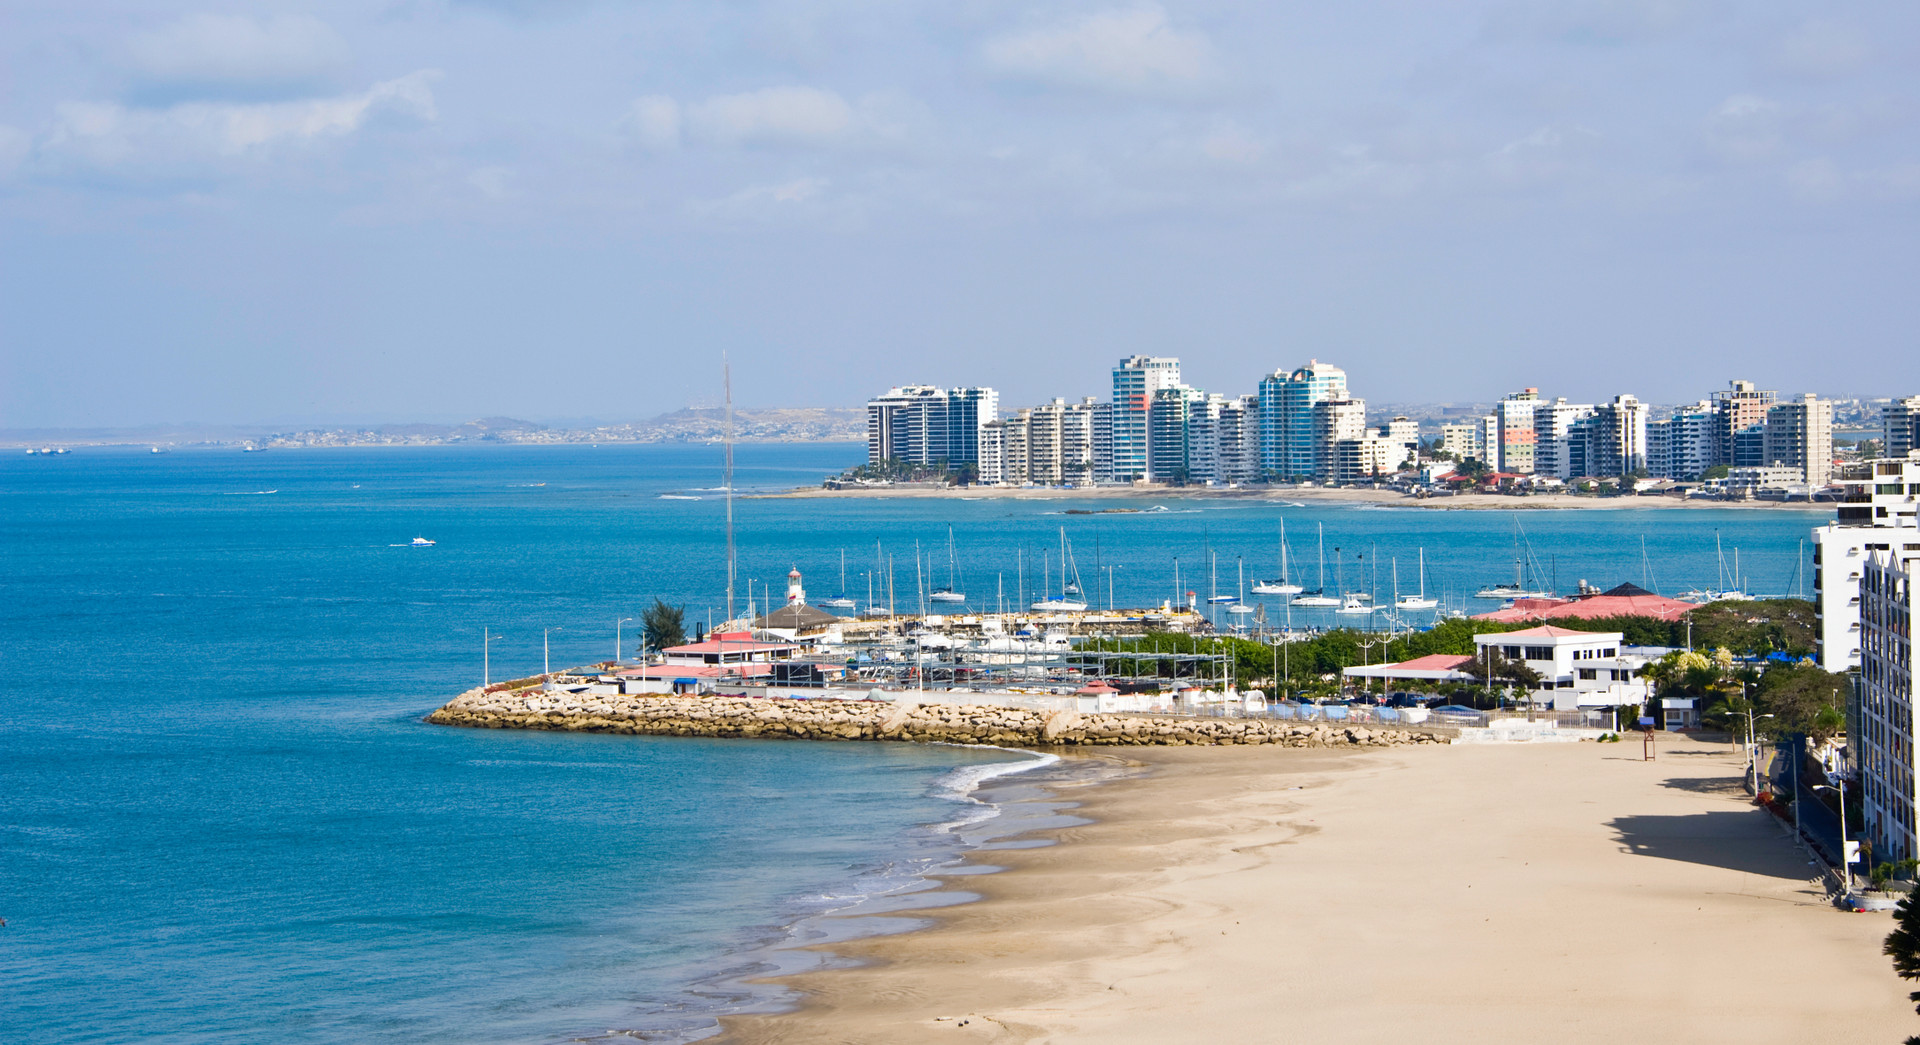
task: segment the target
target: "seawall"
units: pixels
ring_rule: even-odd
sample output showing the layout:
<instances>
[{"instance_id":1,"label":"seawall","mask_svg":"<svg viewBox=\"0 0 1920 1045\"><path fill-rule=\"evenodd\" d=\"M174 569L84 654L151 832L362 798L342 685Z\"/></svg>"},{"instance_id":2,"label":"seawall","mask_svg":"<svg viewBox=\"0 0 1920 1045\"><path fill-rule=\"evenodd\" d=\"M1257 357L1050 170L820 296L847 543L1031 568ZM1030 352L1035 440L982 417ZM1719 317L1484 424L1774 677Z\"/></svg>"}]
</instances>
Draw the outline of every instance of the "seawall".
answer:
<instances>
[{"instance_id":1,"label":"seawall","mask_svg":"<svg viewBox=\"0 0 1920 1045\"><path fill-rule=\"evenodd\" d=\"M988 744L1010 747L1279 745L1293 747L1372 746L1450 742L1436 733L1266 719L1195 718L1107 713L1047 712L996 706L836 700L793 700L708 696L588 695L529 690L513 692L470 690L427 716L429 723L480 728L553 730L660 736Z\"/></svg>"}]
</instances>

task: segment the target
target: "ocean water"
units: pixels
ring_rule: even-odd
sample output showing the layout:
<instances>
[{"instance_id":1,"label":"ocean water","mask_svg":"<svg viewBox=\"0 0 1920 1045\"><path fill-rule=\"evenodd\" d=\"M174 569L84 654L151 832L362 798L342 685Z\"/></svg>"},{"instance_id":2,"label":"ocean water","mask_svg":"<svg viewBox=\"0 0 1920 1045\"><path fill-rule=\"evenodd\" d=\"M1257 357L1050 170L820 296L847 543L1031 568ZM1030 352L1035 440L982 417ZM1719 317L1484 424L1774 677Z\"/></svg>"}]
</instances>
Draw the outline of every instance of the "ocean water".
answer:
<instances>
[{"instance_id":1,"label":"ocean water","mask_svg":"<svg viewBox=\"0 0 1920 1045\"><path fill-rule=\"evenodd\" d=\"M546 643L555 667L633 651L632 617L654 596L685 606L697 621L724 612L723 512L717 447L383 448L270 452L85 450L61 457L0 456L0 918L0 1040L26 1042L399 1040L533 1043L634 1028L667 1039L698 1035L718 1009L777 1001L740 984L741 974L803 959L767 945L822 930L810 916L897 891L983 834L937 827L982 812L965 798L967 774L1027 756L951 748L672 740L455 730L424 726L419 716L481 678L483 628L491 629L494 679L539 672ZM1329 585L1409 588L1423 547L1430 591L1463 604L1470 589L1510 577L1516 541L1559 583L1641 581L1664 592L1717 585L1739 548L1739 571L1756 592L1812 589L1801 541L1829 510L1624 510L1500 513L1141 498L1139 514L1067 515L1113 501L737 499L743 601L799 566L815 599L844 587L862 602L890 573L900 608L949 575L948 528L953 532L953 579L978 604L1025 601L1058 587L1061 529L1093 601L1158 602L1180 589L1233 591L1242 559L1250 578L1276 573L1279 521L1311 586L1325 525ZM741 447L741 490L808 485L860 458L860 446Z\"/></svg>"}]
</instances>

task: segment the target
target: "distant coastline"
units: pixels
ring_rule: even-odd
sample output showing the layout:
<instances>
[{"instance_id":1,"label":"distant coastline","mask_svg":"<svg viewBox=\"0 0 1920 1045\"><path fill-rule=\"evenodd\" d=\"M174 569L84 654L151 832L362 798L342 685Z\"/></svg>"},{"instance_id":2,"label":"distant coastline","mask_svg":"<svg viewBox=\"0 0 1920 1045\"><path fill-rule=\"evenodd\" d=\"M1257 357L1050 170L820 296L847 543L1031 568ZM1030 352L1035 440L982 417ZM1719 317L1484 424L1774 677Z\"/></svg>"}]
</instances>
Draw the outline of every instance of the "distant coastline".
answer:
<instances>
[{"instance_id":1,"label":"distant coastline","mask_svg":"<svg viewBox=\"0 0 1920 1045\"><path fill-rule=\"evenodd\" d=\"M1663 509L1737 508L1742 509L1798 509L1832 513L1832 503L1764 500L1729 501L1659 496L1588 496L1569 494L1473 494L1420 498L1392 490L1329 488L1224 488L1152 486L1107 487L914 487L868 487L853 489L799 488L777 493L746 495L758 498L884 499L889 498L973 500L999 499L1052 501L1056 500L1139 501L1147 505L1164 500L1231 500L1325 504L1364 504L1440 510ZM1117 504L1101 511L1125 510L1134 506Z\"/></svg>"},{"instance_id":2,"label":"distant coastline","mask_svg":"<svg viewBox=\"0 0 1920 1045\"><path fill-rule=\"evenodd\" d=\"M465 445L707 444L724 440L727 424L721 408L688 408L641 421L609 424L545 424L508 417L483 418L455 425L406 423L371 425L341 425L286 429L261 426L173 424L119 428L65 429L0 429L0 448L151 446L171 449L252 447L268 449L331 447ZM733 428L735 443L865 443L865 410L853 408L735 409Z\"/></svg>"}]
</instances>

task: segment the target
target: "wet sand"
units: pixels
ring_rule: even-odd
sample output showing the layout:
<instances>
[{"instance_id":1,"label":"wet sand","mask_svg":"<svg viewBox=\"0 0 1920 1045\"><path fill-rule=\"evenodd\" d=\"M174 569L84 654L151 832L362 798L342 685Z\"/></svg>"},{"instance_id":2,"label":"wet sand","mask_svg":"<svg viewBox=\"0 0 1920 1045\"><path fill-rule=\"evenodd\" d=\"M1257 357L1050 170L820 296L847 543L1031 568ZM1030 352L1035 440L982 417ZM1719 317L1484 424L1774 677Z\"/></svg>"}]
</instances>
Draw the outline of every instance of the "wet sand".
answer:
<instances>
[{"instance_id":1,"label":"wet sand","mask_svg":"<svg viewBox=\"0 0 1920 1045\"><path fill-rule=\"evenodd\" d=\"M1880 948L1890 916L1840 912L1827 903L1816 868L1739 789L1740 764L1727 747L1677 739L1648 764L1636 743L1443 747L1355 753L1238 748L1124 751L1149 771L1077 794L1090 824L1056 831L1058 845L982 854L1006 872L963 882L985 899L932 913L932 929L835 946L865 965L790 979L807 1001L797 1013L727 1019L723 1041L742 1043L1083 1042L1524 1042L1900 1040L1920 1024Z\"/></svg>"}]
</instances>

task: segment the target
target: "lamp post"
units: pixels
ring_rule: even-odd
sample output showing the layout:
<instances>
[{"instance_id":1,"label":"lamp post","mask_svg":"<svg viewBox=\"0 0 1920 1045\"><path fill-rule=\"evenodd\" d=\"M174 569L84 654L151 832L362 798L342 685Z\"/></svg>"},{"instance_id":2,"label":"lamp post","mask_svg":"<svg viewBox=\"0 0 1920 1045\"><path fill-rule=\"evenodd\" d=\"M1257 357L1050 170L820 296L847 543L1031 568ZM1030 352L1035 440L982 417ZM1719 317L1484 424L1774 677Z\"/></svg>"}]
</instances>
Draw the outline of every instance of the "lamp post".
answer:
<instances>
[{"instance_id":1,"label":"lamp post","mask_svg":"<svg viewBox=\"0 0 1920 1045\"><path fill-rule=\"evenodd\" d=\"M550 631L563 630L562 626L561 627L543 628L543 675L550 675L550 645L548 638Z\"/></svg>"},{"instance_id":2,"label":"lamp post","mask_svg":"<svg viewBox=\"0 0 1920 1045\"><path fill-rule=\"evenodd\" d=\"M492 636L488 628L483 627L483 689L490 685L490 642L499 640L503 636Z\"/></svg>"},{"instance_id":3,"label":"lamp post","mask_svg":"<svg viewBox=\"0 0 1920 1045\"><path fill-rule=\"evenodd\" d=\"M623 624L629 622L633 622L635 618L624 618L616 621L616 644L614 661L617 665L621 659L621 653L623 648L622 641L622 633L621 629Z\"/></svg>"},{"instance_id":4,"label":"lamp post","mask_svg":"<svg viewBox=\"0 0 1920 1045\"><path fill-rule=\"evenodd\" d=\"M1839 797L1840 837L1840 850L1839 857L1842 867L1843 879L1847 889L1850 893L1854 885L1851 872L1852 854L1849 848L1845 803L1844 778L1837 776L1833 777L1838 781L1840 786L1816 785L1814 790L1835 790Z\"/></svg>"},{"instance_id":5,"label":"lamp post","mask_svg":"<svg viewBox=\"0 0 1920 1045\"><path fill-rule=\"evenodd\" d=\"M1749 727L1747 739L1747 744L1749 759L1750 790L1757 794L1757 747L1755 734L1756 720L1776 717L1771 713L1755 716L1750 704L1745 712Z\"/></svg>"}]
</instances>

